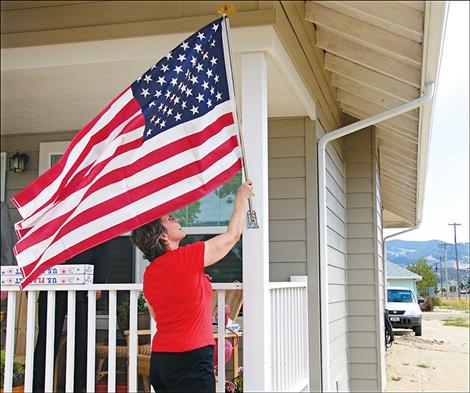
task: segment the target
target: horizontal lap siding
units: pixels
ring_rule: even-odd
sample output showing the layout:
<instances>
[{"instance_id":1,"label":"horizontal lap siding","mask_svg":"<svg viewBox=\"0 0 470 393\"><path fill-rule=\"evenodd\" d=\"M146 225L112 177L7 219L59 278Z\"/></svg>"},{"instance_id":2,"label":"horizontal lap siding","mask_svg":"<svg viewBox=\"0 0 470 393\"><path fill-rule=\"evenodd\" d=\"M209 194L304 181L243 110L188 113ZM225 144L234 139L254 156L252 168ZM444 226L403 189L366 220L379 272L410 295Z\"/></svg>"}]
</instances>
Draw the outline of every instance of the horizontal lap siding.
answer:
<instances>
[{"instance_id":1,"label":"horizontal lap siding","mask_svg":"<svg viewBox=\"0 0 470 393\"><path fill-rule=\"evenodd\" d=\"M289 277L293 275L306 275L307 271L306 198L306 157L305 118L279 118L269 120L268 146L269 152L269 215L270 259L270 281L289 281Z\"/></svg>"},{"instance_id":2,"label":"horizontal lap siding","mask_svg":"<svg viewBox=\"0 0 470 393\"><path fill-rule=\"evenodd\" d=\"M330 385L334 390L349 391L348 350L348 297L346 252L347 248L346 237L347 233L346 218L346 170L344 162L343 145L336 141L327 145L326 154L326 194L327 214L328 272L329 321L330 339ZM324 131L320 130L318 138Z\"/></svg>"},{"instance_id":3,"label":"horizontal lap siding","mask_svg":"<svg viewBox=\"0 0 470 393\"><path fill-rule=\"evenodd\" d=\"M378 321L377 315L378 289L377 251L376 182L374 172L372 132L370 128L342 138L346 148L345 155L347 179L346 183L347 259L348 299L349 377L350 390L355 391L375 391L380 390L380 383L378 355L378 335L377 331Z\"/></svg>"}]
</instances>

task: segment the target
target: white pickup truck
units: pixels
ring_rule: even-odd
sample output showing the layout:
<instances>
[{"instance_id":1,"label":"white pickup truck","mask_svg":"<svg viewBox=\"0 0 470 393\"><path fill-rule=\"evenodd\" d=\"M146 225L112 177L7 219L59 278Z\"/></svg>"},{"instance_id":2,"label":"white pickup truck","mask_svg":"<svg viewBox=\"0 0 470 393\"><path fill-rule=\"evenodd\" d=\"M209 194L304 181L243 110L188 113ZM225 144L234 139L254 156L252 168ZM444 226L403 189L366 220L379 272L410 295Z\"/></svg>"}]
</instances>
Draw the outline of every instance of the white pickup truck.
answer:
<instances>
[{"instance_id":1,"label":"white pickup truck","mask_svg":"<svg viewBox=\"0 0 470 393\"><path fill-rule=\"evenodd\" d=\"M387 308L390 322L394 328L403 328L412 329L417 337L422 335L422 313L415 295L411 289L403 287L387 287Z\"/></svg>"}]
</instances>

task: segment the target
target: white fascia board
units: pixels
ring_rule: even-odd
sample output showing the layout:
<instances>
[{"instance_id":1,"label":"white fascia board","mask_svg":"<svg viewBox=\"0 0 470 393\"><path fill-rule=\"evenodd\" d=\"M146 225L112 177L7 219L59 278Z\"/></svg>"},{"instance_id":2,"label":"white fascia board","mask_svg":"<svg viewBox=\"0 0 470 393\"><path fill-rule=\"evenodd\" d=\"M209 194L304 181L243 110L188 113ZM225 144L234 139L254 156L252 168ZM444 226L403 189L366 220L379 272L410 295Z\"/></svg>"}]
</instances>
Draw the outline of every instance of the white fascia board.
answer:
<instances>
[{"instance_id":1,"label":"white fascia board","mask_svg":"<svg viewBox=\"0 0 470 393\"><path fill-rule=\"evenodd\" d=\"M416 224L420 225L422 218L425 190L425 181L427 173L428 156L432 123L438 85L439 72L443 50L443 45L448 12L448 2L436 1L427 1L425 4L425 20L423 42L423 60L421 84L421 92L427 83L435 81L435 91L433 99L421 108L419 119L419 126L417 176Z\"/></svg>"},{"instance_id":2,"label":"white fascia board","mask_svg":"<svg viewBox=\"0 0 470 393\"><path fill-rule=\"evenodd\" d=\"M85 64L91 64L139 60L148 60L150 65L157 59L162 57L188 37L189 33L171 34L84 42L1 49L1 63L2 71L21 70L39 68ZM237 52L268 51L272 44L274 30L269 24L264 26L244 27L232 29L232 51Z\"/></svg>"}]
</instances>

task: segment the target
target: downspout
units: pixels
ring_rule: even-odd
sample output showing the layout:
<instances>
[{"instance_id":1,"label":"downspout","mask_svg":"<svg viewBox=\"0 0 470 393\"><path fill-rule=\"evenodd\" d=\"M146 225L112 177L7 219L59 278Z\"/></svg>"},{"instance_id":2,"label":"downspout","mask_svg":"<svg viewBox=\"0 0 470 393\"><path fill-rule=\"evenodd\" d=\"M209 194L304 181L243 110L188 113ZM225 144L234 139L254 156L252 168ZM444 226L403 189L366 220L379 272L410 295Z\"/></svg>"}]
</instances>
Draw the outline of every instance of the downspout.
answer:
<instances>
[{"instance_id":1,"label":"downspout","mask_svg":"<svg viewBox=\"0 0 470 393\"><path fill-rule=\"evenodd\" d=\"M332 141L393 117L417 108L423 105L428 101L432 99L434 94L434 82L426 84L425 94L414 100L357 122L330 132L324 134L318 141L318 179L319 201L319 233L320 255L320 302L321 350L321 371L322 379L321 383L323 392L328 392L336 390L330 387L329 318L328 303L329 305L328 292L328 262L327 258L328 254L327 234L326 175L326 147L328 143Z\"/></svg>"}]
</instances>

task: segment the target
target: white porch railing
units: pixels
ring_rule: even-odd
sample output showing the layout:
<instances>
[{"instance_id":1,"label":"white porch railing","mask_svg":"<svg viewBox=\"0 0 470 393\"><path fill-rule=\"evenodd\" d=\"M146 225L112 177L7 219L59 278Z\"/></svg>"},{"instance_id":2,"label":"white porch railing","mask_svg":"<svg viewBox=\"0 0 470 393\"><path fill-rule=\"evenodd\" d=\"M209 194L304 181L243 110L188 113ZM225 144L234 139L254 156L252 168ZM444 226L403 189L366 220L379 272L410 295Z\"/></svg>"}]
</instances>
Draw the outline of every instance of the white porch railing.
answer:
<instances>
[{"instance_id":1,"label":"white porch railing","mask_svg":"<svg viewBox=\"0 0 470 393\"><path fill-rule=\"evenodd\" d=\"M308 347L308 327L307 322L308 318L307 301L307 282L281 282L277 283L273 282L269 284L270 291L272 342L271 352L272 362L271 387L272 391L297 392L308 390L309 382Z\"/></svg>"},{"instance_id":2,"label":"white porch railing","mask_svg":"<svg viewBox=\"0 0 470 393\"><path fill-rule=\"evenodd\" d=\"M137 392L137 364L138 342L137 320L138 308L138 297L142 289L142 284L97 284L93 285L35 285L27 288L27 315L24 392L32 391L35 339L36 301L39 291L47 291L48 305L55 304L55 296L57 291L68 291L67 329L65 392L73 392L74 366L75 319L75 305L76 291L88 291L88 328L87 371L86 392L95 392L96 304L96 291L109 291L108 340L108 392L114 392L116 387L116 320L117 292L128 291L130 295L128 350L128 392ZM1 288L8 292L5 352L4 392L12 392L15 333L16 297L19 290L16 286ZM214 283L212 288L218 292L218 360L218 375L217 392L225 392L225 329L224 325L225 313L225 290L242 290L242 283ZM54 359L54 333L55 307L47 307L47 328L45 374L45 391L53 391ZM156 330L153 320L151 326L152 337Z\"/></svg>"}]
</instances>

